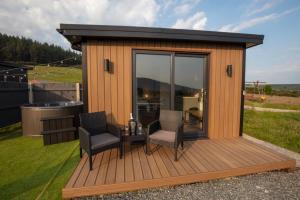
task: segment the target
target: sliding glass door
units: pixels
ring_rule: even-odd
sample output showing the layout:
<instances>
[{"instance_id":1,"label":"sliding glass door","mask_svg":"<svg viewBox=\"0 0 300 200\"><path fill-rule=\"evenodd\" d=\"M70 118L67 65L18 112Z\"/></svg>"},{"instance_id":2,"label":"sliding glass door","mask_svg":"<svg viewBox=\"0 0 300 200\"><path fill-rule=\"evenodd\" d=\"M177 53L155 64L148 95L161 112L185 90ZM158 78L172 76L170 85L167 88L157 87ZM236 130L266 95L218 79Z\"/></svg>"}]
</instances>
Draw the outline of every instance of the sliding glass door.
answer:
<instances>
[{"instance_id":1,"label":"sliding glass door","mask_svg":"<svg viewBox=\"0 0 300 200\"><path fill-rule=\"evenodd\" d=\"M141 122L144 127L159 117L159 109L171 109L171 55L165 54L156 54L136 54L136 61L135 59L136 67L136 107L137 105L136 111L137 119Z\"/></svg>"},{"instance_id":2,"label":"sliding glass door","mask_svg":"<svg viewBox=\"0 0 300 200\"><path fill-rule=\"evenodd\" d=\"M205 63L205 57L200 55L175 54L174 61L174 83L175 95L174 102L175 100L174 109L184 112L183 113L185 138L191 138L205 136L203 127L204 109L204 95L205 87L204 89L205 81L204 83Z\"/></svg>"},{"instance_id":3,"label":"sliding glass door","mask_svg":"<svg viewBox=\"0 0 300 200\"><path fill-rule=\"evenodd\" d=\"M145 51L134 51L134 68L133 72L134 78L134 86L133 90L134 96L134 100L133 107L138 121L145 127L151 122L159 118L160 109L164 109L179 110L183 112L184 126L185 138L191 138L205 136L204 131L205 96L206 86L205 88L206 58L204 55L187 54L177 54L173 52Z\"/></svg>"}]
</instances>

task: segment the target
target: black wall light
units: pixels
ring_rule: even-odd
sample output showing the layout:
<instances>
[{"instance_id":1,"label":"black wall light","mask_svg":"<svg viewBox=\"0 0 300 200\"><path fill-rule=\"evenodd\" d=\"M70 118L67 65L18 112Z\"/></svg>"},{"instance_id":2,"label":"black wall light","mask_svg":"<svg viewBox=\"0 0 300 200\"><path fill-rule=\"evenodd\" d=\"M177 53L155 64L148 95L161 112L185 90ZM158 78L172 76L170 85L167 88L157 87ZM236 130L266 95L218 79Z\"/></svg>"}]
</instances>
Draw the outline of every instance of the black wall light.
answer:
<instances>
[{"instance_id":1,"label":"black wall light","mask_svg":"<svg viewBox=\"0 0 300 200\"><path fill-rule=\"evenodd\" d=\"M226 72L228 77L232 77L232 69L233 71L232 67L233 69L232 65L227 65Z\"/></svg>"},{"instance_id":2,"label":"black wall light","mask_svg":"<svg viewBox=\"0 0 300 200\"><path fill-rule=\"evenodd\" d=\"M104 71L110 72L110 60L108 59L104 59Z\"/></svg>"}]
</instances>

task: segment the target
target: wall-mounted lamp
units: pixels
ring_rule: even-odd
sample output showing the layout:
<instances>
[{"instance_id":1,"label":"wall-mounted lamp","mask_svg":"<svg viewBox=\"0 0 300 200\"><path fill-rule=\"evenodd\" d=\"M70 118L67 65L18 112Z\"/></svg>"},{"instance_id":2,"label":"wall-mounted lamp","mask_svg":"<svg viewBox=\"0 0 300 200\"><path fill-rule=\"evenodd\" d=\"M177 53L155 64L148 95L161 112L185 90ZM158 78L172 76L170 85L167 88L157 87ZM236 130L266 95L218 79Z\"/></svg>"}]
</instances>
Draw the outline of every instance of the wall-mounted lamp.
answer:
<instances>
[{"instance_id":1,"label":"wall-mounted lamp","mask_svg":"<svg viewBox=\"0 0 300 200\"><path fill-rule=\"evenodd\" d=\"M104 71L110 72L110 60L108 59L104 59Z\"/></svg>"},{"instance_id":2,"label":"wall-mounted lamp","mask_svg":"<svg viewBox=\"0 0 300 200\"><path fill-rule=\"evenodd\" d=\"M227 65L226 72L228 77L232 77L232 72L233 68L232 70L233 66L231 65Z\"/></svg>"}]
</instances>

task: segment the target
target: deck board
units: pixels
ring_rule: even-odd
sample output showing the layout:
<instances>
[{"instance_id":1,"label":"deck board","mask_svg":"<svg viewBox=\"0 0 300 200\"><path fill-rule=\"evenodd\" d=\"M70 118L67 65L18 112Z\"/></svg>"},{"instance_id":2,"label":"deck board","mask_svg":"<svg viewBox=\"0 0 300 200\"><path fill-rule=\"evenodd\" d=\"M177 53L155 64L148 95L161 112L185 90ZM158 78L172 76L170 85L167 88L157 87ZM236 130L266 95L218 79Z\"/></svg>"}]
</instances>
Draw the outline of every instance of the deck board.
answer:
<instances>
[{"instance_id":1,"label":"deck board","mask_svg":"<svg viewBox=\"0 0 300 200\"><path fill-rule=\"evenodd\" d=\"M123 192L162 186L168 186L191 183L208 180L248 174L274 170L294 168L296 163L294 159L291 159L284 155L275 152L267 148L241 138L236 139L201 140L185 142L185 146L183 150L180 149L178 153L179 161L175 162L173 149L162 147L158 149L153 148L152 155L145 155L143 147L135 147L131 150L126 148L124 159L119 159L118 149L108 150L93 157L93 170L89 171L89 163L86 155L84 155L69 180L62 192L64 198L70 198L93 195Z\"/></svg>"},{"instance_id":2,"label":"deck board","mask_svg":"<svg viewBox=\"0 0 300 200\"><path fill-rule=\"evenodd\" d=\"M134 149L132 151L133 166L134 176L134 180L137 181L143 180L143 176L142 169L139 156L138 152L138 148L134 147Z\"/></svg>"},{"instance_id":3,"label":"deck board","mask_svg":"<svg viewBox=\"0 0 300 200\"><path fill-rule=\"evenodd\" d=\"M157 165L162 176L163 177L169 177L170 175L169 171L168 170L160 156L158 152L156 151L151 154L153 155Z\"/></svg>"},{"instance_id":4,"label":"deck board","mask_svg":"<svg viewBox=\"0 0 300 200\"><path fill-rule=\"evenodd\" d=\"M93 165L93 170L89 173L87 178L86 181L85 185L87 186L91 186L94 185L99 171L99 166L101 165L101 161L102 159L103 153L101 153L97 154L94 158Z\"/></svg>"},{"instance_id":5,"label":"deck board","mask_svg":"<svg viewBox=\"0 0 300 200\"><path fill-rule=\"evenodd\" d=\"M229 152L231 154L232 158L233 159L240 163L242 163L242 165L244 165L248 166L253 165L253 162L246 157L242 154L241 155L241 151L238 151L237 153L237 148L232 148L232 145L229 145L228 142L216 143L216 142L212 140L211 142L218 146L220 148L224 149L224 150Z\"/></svg>"},{"instance_id":6,"label":"deck board","mask_svg":"<svg viewBox=\"0 0 300 200\"><path fill-rule=\"evenodd\" d=\"M150 179L154 178L152 176L152 172L151 172L149 164L144 151L143 148L139 148L138 154L139 154L140 161L143 174L143 176L145 180Z\"/></svg>"},{"instance_id":7,"label":"deck board","mask_svg":"<svg viewBox=\"0 0 300 200\"><path fill-rule=\"evenodd\" d=\"M235 152L238 150L239 154L245 159L248 161L249 161L250 165L257 164L261 164L266 162L266 160L265 159L261 159L261 154L256 155L255 151L254 153L250 148L245 148L244 145L242 145L233 141L227 141L224 143L227 143L228 147L228 148L232 148Z\"/></svg>"},{"instance_id":8,"label":"deck board","mask_svg":"<svg viewBox=\"0 0 300 200\"><path fill-rule=\"evenodd\" d=\"M116 181L116 170L117 164L116 166L117 162L117 150L116 148L111 150L111 154L109 163L106 177L105 182L107 184L112 184L116 182L115 179Z\"/></svg>"},{"instance_id":9,"label":"deck board","mask_svg":"<svg viewBox=\"0 0 300 200\"><path fill-rule=\"evenodd\" d=\"M117 160L117 164L116 179L116 183L121 183L125 181L125 159L118 159ZM119 158L120 154L120 152L118 152L118 158Z\"/></svg>"},{"instance_id":10,"label":"deck board","mask_svg":"<svg viewBox=\"0 0 300 200\"><path fill-rule=\"evenodd\" d=\"M149 154L151 155L146 156L147 160L148 160L149 166L151 170L153 177L154 178L160 178L162 177L159 169L154 158L153 154Z\"/></svg>"},{"instance_id":11,"label":"deck board","mask_svg":"<svg viewBox=\"0 0 300 200\"><path fill-rule=\"evenodd\" d=\"M170 159L167 155L164 150L164 148L160 148L158 151L160 156L162 159L165 165L168 170L170 175L173 176L179 176L179 175L175 167Z\"/></svg>"},{"instance_id":12,"label":"deck board","mask_svg":"<svg viewBox=\"0 0 300 200\"><path fill-rule=\"evenodd\" d=\"M247 163L245 163L234 156L232 155L232 151L228 151L231 149L227 149L220 145L221 144L216 144L212 141L210 140L208 141L207 141L213 148L220 152L221 152L226 155L226 163L228 159L230 161L230 165L234 167L234 168L237 167L243 167L247 165Z\"/></svg>"},{"instance_id":13,"label":"deck board","mask_svg":"<svg viewBox=\"0 0 300 200\"><path fill-rule=\"evenodd\" d=\"M108 150L104 152L101 164L99 170L98 175L96 181L96 185L103 184L105 183L105 181L107 173L109 162L111 151L112 150Z\"/></svg>"},{"instance_id":14,"label":"deck board","mask_svg":"<svg viewBox=\"0 0 300 200\"><path fill-rule=\"evenodd\" d=\"M125 155L125 181L128 182L134 181L133 165L132 156L132 152L127 152Z\"/></svg>"}]
</instances>

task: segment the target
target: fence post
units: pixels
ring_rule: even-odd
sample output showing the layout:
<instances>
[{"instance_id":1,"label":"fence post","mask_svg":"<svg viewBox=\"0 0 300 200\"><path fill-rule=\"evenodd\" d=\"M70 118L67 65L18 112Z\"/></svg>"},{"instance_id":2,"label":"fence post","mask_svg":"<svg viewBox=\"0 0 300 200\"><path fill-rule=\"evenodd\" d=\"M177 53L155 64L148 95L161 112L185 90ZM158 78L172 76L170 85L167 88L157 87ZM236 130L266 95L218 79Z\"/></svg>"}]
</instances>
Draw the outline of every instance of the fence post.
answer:
<instances>
[{"instance_id":1,"label":"fence post","mask_svg":"<svg viewBox=\"0 0 300 200\"><path fill-rule=\"evenodd\" d=\"M80 83L76 83L76 101L79 102L80 100Z\"/></svg>"},{"instance_id":2,"label":"fence post","mask_svg":"<svg viewBox=\"0 0 300 200\"><path fill-rule=\"evenodd\" d=\"M33 96L32 83L30 82L28 83L28 87L29 91L28 89L29 93L28 95L29 99L29 104L33 104Z\"/></svg>"}]
</instances>

